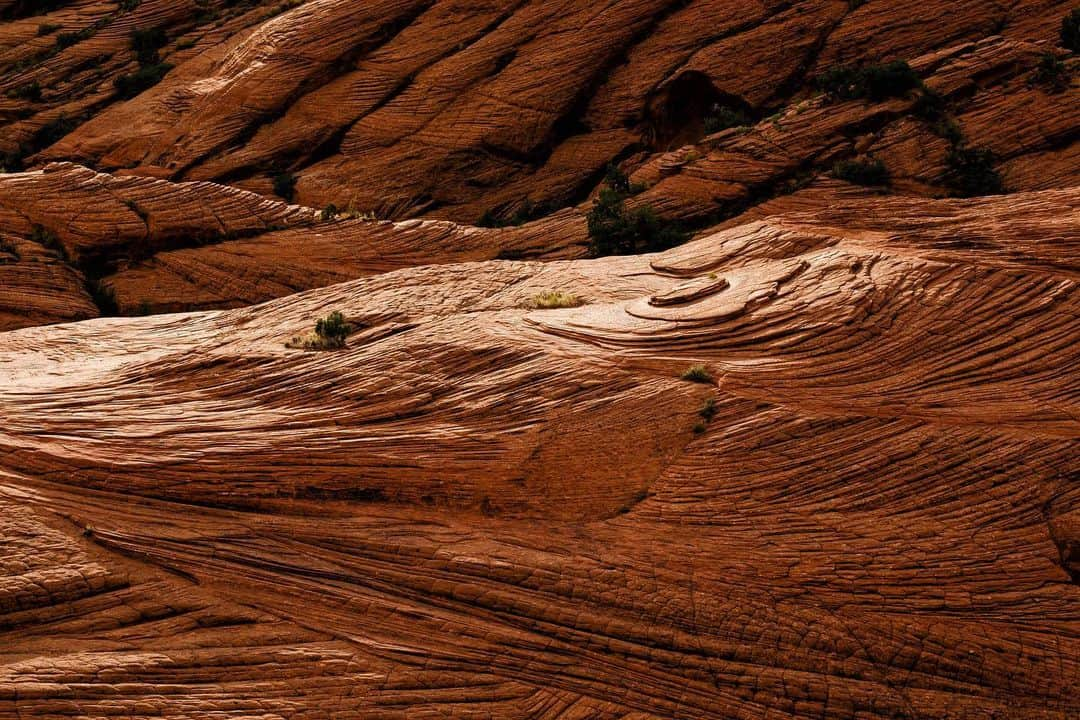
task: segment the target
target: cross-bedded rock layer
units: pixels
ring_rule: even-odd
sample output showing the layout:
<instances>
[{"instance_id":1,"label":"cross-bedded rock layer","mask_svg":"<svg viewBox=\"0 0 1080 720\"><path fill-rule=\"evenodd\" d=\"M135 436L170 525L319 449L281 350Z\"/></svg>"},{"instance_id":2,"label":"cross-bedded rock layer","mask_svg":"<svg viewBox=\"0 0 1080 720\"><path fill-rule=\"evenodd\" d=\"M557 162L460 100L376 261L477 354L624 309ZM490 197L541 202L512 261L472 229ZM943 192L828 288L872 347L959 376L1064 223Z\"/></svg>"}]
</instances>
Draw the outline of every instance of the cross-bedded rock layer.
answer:
<instances>
[{"instance_id":1,"label":"cross-bedded rock layer","mask_svg":"<svg viewBox=\"0 0 1080 720\"><path fill-rule=\"evenodd\" d=\"M622 0L597 3L526 0L235 1L157 0L50 2L47 13L32 13L24 2L8 8L0 35L0 122L5 129L0 150L29 165L71 159L104 170L184 180L215 180L270 194L276 177L293 174L298 201L319 208L331 203L393 219L420 215L473 223L488 210L507 218L530 202L534 212L575 205L587 197L609 161L651 162L652 201L666 213L703 221L755 202L803 176L827 171L836 159L869 153L885 160L903 193L940 194L948 147L937 120L902 101L826 103L815 93L814 78L838 65L906 59L937 92L966 142L993 150L1010 189L1023 190L1068 186L1078 171L1076 58L1058 46L1057 32L1072 0L898 2L693 0ZM713 104L742 111L750 132L709 134L707 119ZM1038 63L1047 52L1060 58L1067 71L1051 82L1039 81Z\"/></svg>"},{"instance_id":2,"label":"cross-bedded rock layer","mask_svg":"<svg viewBox=\"0 0 1080 720\"><path fill-rule=\"evenodd\" d=\"M968 201L843 196L823 206L812 188L772 204L772 211L660 255L548 262L498 261L405 268L234 310L91 321L0 333L0 533L7 548L0 585L0 717L27 717L894 718L1073 718L1080 679L1080 476L1080 288L1080 194L1074 188ZM292 351L284 343L333 309L358 326L344 350ZM531 310L532 298L547 289L574 293L588 303L575 309ZM691 365L704 365L714 384L679 379Z\"/></svg>"}]
</instances>

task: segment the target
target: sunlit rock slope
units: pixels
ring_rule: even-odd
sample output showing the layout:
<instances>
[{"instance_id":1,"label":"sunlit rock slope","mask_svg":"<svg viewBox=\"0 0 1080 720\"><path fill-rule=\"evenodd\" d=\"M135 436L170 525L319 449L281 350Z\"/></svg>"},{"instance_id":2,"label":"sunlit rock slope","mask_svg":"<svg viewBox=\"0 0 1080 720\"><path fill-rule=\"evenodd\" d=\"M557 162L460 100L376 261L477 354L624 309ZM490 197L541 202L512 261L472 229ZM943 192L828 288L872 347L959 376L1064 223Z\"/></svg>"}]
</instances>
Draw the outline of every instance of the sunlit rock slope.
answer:
<instances>
[{"instance_id":1,"label":"sunlit rock slope","mask_svg":"<svg viewBox=\"0 0 1080 720\"><path fill-rule=\"evenodd\" d=\"M0 333L0 717L213 718L1075 718L1080 712L1080 374L1080 192L1069 188L974 200L851 197L816 206L812 187L757 216L660 255L550 262L488 261L400 269L239 309L98 320ZM285 342L334 309L356 325L344 350L320 352L287 349ZM535 296L553 289L575 294L580 307L534 310ZM680 377L700 364L706 383Z\"/></svg>"}]
</instances>

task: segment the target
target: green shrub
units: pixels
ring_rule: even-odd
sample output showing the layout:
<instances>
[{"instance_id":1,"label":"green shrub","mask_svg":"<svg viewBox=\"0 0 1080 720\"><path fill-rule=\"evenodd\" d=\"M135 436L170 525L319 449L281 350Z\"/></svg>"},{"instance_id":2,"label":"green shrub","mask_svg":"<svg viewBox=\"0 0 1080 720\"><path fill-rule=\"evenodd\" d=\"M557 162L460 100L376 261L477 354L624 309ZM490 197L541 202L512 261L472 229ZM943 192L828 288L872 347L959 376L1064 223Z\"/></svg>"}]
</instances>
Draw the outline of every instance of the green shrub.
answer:
<instances>
[{"instance_id":1,"label":"green shrub","mask_svg":"<svg viewBox=\"0 0 1080 720\"><path fill-rule=\"evenodd\" d=\"M949 142L954 147L960 145L963 141L963 133L958 123L954 120L947 117L942 117L934 123L931 127L933 133Z\"/></svg>"},{"instance_id":2,"label":"green shrub","mask_svg":"<svg viewBox=\"0 0 1080 720\"><path fill-rule=\"evenodd\" d=\"M1005 189L1002 179L994 166L996 159L992 151L984 148L976 148L956 147L947 156L947 170L945 181L955 197L971 197L1004 193Z\"/></svg>"},{"instance_id":3,"label":"green shrub","mask_svg":"<svg viewBox=\"0 0 1080 720\"><path fill-rule=\"evenodd\" d=\"M338 216L339 210L335 204L331 203L322 209L319 216L321 221L325 222L335 220Z\"/></svg>"},{"instance_id":4,"label":"green shrub","mask_svg":"<svg viewBox=\"0 0 1080 720\"><path fill-rule=\"evenodd\" d=\"M162 79L174 66L168 63L159 63L151 65L143 65L133 73L120 75L114 78L114 87L118 95L124 99L130 99L159 83Z\"/></svg>"},{"instance_id":5,"label":"green shrub","mask_svg":"<svg viewBox=\"0 0 1080 720\"><path fill-rule=\"evenodd\" d=\"M92 26L78 31L60 33L56 36L55 45L57 50L63 50L91 37L96 33L96 29Z\"/></svg>"},{"instance_id":6,"label":"green shrub","mask_svg":"<svg viewBox=\"0 0 1080 720\"><path fill-rule=\"evenodd\" d=\"M589 253L592 257L623 255L664 250L686 242L690 235L676 224L662 220L651 206L645 205L632 210L626 208L625 201L630 195L641 191L641 186L631 185L626 175L613 168L608 173L605 186L600 192L587 216L588 231L590 236Z\"/></svg>"},{"instance_id":7,"label":"green shrub","mask_svg":"<svg viewBox=\"0 0 1080 720\"><path fill-rule=\"evenodd\" d=\"M583 300L575 295L560 291L546 291L534 296L530 303L530 307L538 309L570 308L579 306L584 304Z\"/></svg>"},{"instance_id":8,"label":"green shrub","mask_svg":"<svg viewBox=\"0 0 1080 720\"><path fill-rule=\"evenodd\" d=\"M38 81L33 82L20 86L8 92L7 97L14 99L23 99L32 102L40 102L42 95L42 90Z\"/></svg>"},{"instance_id":9,"label":"green shrub","mask_svg":"<svg viewBox=\"0 0 1080 720\"><path fill-rule=\"evenodd\" d=\"M289 348L311 350L324 350L344 348L346 339L353 329L352 325L346 321L344 315L339 311L334 311L324 318L317 320L314 332L292 338L285 346Z\"/></svg>"},{"instance_id":10,"label":"green shrub","mask_svg":"<svg viewBox=\"0 0 1080 720\"><path fill-rule=\"evenodd\" d=\"M16 245L10 241L0 237L0 264L6 264L12 262L16 262L20 260L21 256Z\"/></svg>"},{"instance_id":11,"label":"green shrub","mask_svg":"<svg viewBox=\"0 0 1080 720\"><path fill-rule=\"evenodd\" d=\"M752 124L752 120L745 112L717 104L713 106L704 121L704 129L707 134L713 134L731 128L748 126Z\"/></svg>"},{"instance_id":12,"label":"green shrub","mask_svg":"<svg viewBox=\"0 0 1080 720\"><path fill-rule=\"evenodd\" d=\"M339 311L335 311L326 317L317 321L315 331L317 335L328 340L342 342L342 344L352 328L345 320L343 314Z\"/></svg>"},{"instance_id":13,"label":"green shrub","mask_svg":"<svg viewBox=\"0 0 1080 720\"><path fill-rule=\"evenodd\" d=\"M840 100L866 99L877 102L893 97L902 97L922 86L921 79L905 61L898 60L887 63L863 66L835 66L827 70L817 78L818 89L831 99Z\"/></svg>"},{"instance_id":14,"label":"green shrub","mask_svg":"<svg viewBox=\"0 0 1080 720\"><path fill-rule=\"evenodd\" d=\"M147 29L133 31L131 35L131 47L135 52L140 65L154 65L160 62L159 51L169 40L164 28L160 27Z\"/></svg>"},{"instance_id":15,"label":"green shrub","mask_svg":"<svg viewBox=\"0 0 1080 720\"><path fill-rule=\"evenodd\" d=\"M290 202L292 201L295 195L295 187L298 179L291 173L286 172L278 174L273 178L273 190L275 194Z\"/></svg>"},{"instance_id":16,"label":"green shrub","mask_svg":"<svg viewBox=\"0 0 1080 720\"><path fill-rule=\"evenodd\" d=\"M1055 93L1062 92L1068 88L1070 77L1065 63L1052 52L1047 52L1042 55L1030 80L1035 84L1041 85L1051 92Z\"/></svg>"},{"instance_id":17,"label":"green shrub","mask_svg":"<svg viewBox=\"0 0 1080 720\"><path fill-rule=\"evenodd\" d=\"M714 398L708 398L703 407L699 410L698 414L705 422L709 422L714 418L717 411Z\"/></svg>"},{"instance_id":18,"label":"green shrub","mask_svg":"<svg viewBox=\"0 0 1080 720\"><path fill-rule=\"evenodd\" d=\"M1073 52L1080 52L1080 6L1074 9L1063 19L1060 33L1061 45Z\"/></svg>"},{"instance_id":19,"label":"green shrub","mask_svg":"<svg viewBox=\"0 0 1080 720\"><path fill-rule=\"evenodd\" d=\"M613 164L609 164L606 170L604 183L608 187L625 196L631 196L639 194L646 189L645 184L635 183L631 183L628 176L617 166Z\"/></svg>"},{"instance_id":20,"label":"green shrub","mask_svg":"<svg viewBox=\"0 0 1080 720\"><path fill-rule=\"evenodd\" d=\"M713 384L715 381L704 365L693 365L681 374L681 379L687 381L704 384Z\"/></svg>"},{"instance_id":21,"label":"green shrub","mask_svg":"<svg viewBox=\"0 0 1080 720\"><path fill-rule=\"evenodd\" d=\"M832 173L834 177L858 185L873 187L886 186L890 181L890 174L882 161L874 159L866 160L847 160L836 163L833 168Z\"/></svg>"}]
</instances>

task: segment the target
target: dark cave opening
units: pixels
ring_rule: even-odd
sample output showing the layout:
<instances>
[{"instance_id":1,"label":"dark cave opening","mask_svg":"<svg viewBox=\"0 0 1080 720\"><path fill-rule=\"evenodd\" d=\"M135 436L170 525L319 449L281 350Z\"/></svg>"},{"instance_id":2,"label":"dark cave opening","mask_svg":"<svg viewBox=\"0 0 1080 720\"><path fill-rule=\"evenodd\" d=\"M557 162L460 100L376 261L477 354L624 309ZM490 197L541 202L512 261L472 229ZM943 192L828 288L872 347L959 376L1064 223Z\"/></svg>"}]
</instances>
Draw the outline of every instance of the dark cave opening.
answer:
<instances>
[{"instance_id":1,"label":"dark cave opening","mask_svg":"<svg viewBox=\"0 0 1080 720\"><path fill-rule=\"evenodd\" d=\"M697 142L706 134L707 119L721 109L749 118L753 116L753 108L740 97L719 91L705 73L688 70L658 89L647 101L645 113L646 121L646 142L653 151L666 151Z\"/></svg>"}]
</instances>

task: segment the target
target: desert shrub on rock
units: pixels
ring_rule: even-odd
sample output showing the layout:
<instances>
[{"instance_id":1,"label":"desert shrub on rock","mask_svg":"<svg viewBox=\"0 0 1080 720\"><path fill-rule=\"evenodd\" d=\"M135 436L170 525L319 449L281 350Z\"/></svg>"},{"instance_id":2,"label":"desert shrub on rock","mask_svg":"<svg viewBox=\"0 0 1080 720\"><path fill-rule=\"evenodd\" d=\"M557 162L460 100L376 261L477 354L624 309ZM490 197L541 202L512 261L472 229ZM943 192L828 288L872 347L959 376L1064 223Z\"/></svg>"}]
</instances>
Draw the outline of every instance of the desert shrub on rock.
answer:
<instances>
[{"instance_id":1,"label":"desert shrub on rock","mask_svg":"<svg viewBox=\"0 0 1080 720\"><path fill-rule=\"evenodd\" d=\"M754 124L752 120L744 111L717 104L713 106L704 120L704 129L707 134L711 134L735 127L744 127Z\"/></svg>"},{"instance_id":2,"label":"desert shrub on rock","mask_svg":"<svg viewBox=\"0 0 1080 720\"><path fill-rule=\"evenodd\" d=\"M890 175L884 163L876 159L869 159L865 160L847 160L839 162L834 165L832 173L834 177L854 184L871 187L879 187L888 185L890 181Z\"/></svg>"},{"instance_id":3,"label":"desert shrub on rock","mask_svg":"<svg viewBox=\"0 0 1080 720\"><path fill-rule=\"evenodd\" d=\"M1063 19L1060 34L1061 45L1073 52L1080 52L1080 7L1075 8Z\"/></svg>"},{"instance_id":4,"label":"desert shrub on rock","mask_svg":"<svg viewBox=\"0 0 1080 720\"><path fill-rule=\"evenodd\" d=\"M1032 83L1041 86L1051 93L1059 93L1064 91L1068 88L1070 80L1070 74L1064 62L1051 52L1047 52L1042 55L1031 77Z\"/></svg>"},{"instance_id":5,"label":"desert shrub on rock","mask_svg":"<svg viewBox=\"0 0 1080 720\"><path fill-rule=\"evenodd\" d=\"M682 380L703 384L713 384L715 381L704 365L695 365L690 367L680 375Z\"/></svg>"},{"instance_id":6,"label":"desert shrub on rock","mask_svg":"<svg viewBox=\"0 0 1080 720\"><path fill-rule=\"evenodd\" d=\"M893 97L903 97L922 86L922 82L917 73L904 60L897 60L888 63L859 66L835 66L827 70L817 78L818 89L831 99L840 100L866 99L877 102Z\"/></svg>"},{"instance_id":7,"label":"desert shrub on rock","mask_svg":"<svg viewBox=\"0 0 1080 720\"><path fill-rule=\"evenodd\" d=\"M955 147L947 156L947 172L944 180L955 197L972 197L1005 193L1004 182L995 167L996 157L991 150L983 148Z\"/></svg>"},{"instance_id":8,"label":"desert shrub on rock","mask_svg":"<svg viewBox=\"0 0 1080 720\"><path fill-rule=\"evenodd\" d=\"M297 336L293 338L285 345L289 348L311 350L325 350L338 349L345 346L346 339L353 329L352 325L347 322L343 314L339 311L334 311L324 318L316 320L314 331L303 336Z\"/></svg>"},{"instance_id":9,"label":"desert shrub on rock","mask_svg":"<svg viewBox=\"0 0 1080 720\"><path fill-rule=\"evenodd\" d=\"M296 177L291 173L286 172L275 175L272 180L274 193L280 197L290 202L292 201L295 195Z\"/></svg>"},{"instance_id":10,"label":"desert shrub on rock","mask_svg":"<svg viewBox=\"0 0 1080 720\"><path fill-rule=\"evenodd\" d=\"M624 173L610 168L605 183L587 216L588 230L590 238L589 252L592 257L623 255L664 250L686 242L690 235L676 224L662 219L650 205L644 205L629 210L625 204L626 198L641 191L640 187L631 185Z\"/></svg>"}]
</instances>

